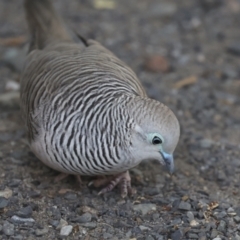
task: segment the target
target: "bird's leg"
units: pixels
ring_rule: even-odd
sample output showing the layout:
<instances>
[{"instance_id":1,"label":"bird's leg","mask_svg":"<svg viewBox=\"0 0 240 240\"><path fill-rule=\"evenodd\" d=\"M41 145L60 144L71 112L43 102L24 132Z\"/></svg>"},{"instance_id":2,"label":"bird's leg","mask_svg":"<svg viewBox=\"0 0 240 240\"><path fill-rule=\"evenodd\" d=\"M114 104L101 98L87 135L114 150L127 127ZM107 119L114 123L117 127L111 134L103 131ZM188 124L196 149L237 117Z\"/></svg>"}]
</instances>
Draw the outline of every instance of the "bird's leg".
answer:
<instances>
[{"instance_id":1,"label":"bird's leg","mask_svg":"<svg viewBox=\"0 0 240 240\"><path fill-rule=\"evenodd\" d=\"M131 195L135 193L136 192L131 186L131 178L128 171L125 172L120 174L119 174L115 176L111 179L109 184L98 193L98 195L100 195L110 191L117 185L120 184L121 191L121 195L124 199L129 193ZM96 181L98 181L97 179Z\"/></svg>"},{"instance_id":2,"label":"bird's leg","mask_svg":"<svg viewBox=\"0 0 240 240\"><path fill-rule=\"evenodd\" d=\"M67 178L70 174L65 173L61 173L54 178L54 182L59 182L64 179ZM75 178L80 186L82 185L82 183L81 176L79 175L74 175Z\"/></svg>"},{"instance_id":3,"label":"bird's leg","mask_svg":"<svg viewBox=\"0 0 240 240\"><path fill-rule=\"evenodd\" d=\"M65 173L61 173L59 174L54 178L54 182L56 183L61 181L69 176L70 175Z\"/></svg>"}]
</instances>

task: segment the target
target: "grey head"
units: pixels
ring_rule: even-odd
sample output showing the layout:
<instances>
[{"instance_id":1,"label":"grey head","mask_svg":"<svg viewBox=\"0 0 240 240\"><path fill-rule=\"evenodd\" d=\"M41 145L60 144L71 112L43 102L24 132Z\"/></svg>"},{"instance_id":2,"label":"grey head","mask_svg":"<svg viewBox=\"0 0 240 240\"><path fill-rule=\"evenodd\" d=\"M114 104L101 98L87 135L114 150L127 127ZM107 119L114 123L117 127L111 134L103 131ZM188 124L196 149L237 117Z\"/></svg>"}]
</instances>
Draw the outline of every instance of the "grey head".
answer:
<instances>
[{"instance_id":1,"label":"grey head","mask_svg":"<svg viewBox=\"0 0 240 240\"><path fill-rule=\"evenodd\" d=\"M150 98L146 98L136 97L129 105L129 111L135 121L135 124L132 130L131 139L131 155L135 161L151 160L158 160L162 164L166 166L170 173L173 173L174 169L174 164L173 153L176 147L179 140L180 132L180 128L179 123L176 117L172 111L168 107L161 103Z\"/></svg>"}]
</instances>

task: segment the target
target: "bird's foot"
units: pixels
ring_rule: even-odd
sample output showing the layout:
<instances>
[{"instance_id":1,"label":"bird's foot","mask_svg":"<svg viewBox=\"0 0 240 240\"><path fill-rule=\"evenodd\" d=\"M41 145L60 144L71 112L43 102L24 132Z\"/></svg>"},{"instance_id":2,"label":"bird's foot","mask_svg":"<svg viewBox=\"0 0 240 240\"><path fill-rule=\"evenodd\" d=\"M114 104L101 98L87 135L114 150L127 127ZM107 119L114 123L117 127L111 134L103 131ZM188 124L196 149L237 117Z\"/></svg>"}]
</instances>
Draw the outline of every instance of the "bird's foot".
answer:
<instances>
[{"instance_id":1,"label":"bird's foot","mask_svg":"<svg viewBox=\"0 0 240 240\"><path fill-rule=\"evenodd\" d=\"M128 194L131 195L135 194L136 192L136 190L131 187L131 178L128 171L125 172L117 175L116 175L109 179L108 177L97 179L90 183L90 185L94 185L94 186L98 187L107 183L109 184L99 192L98 195L105 194L103 193L109 192L116 186L119 184L121 189L121 194L122 198L125 198Z\"/></svg>"},{"instance_id":2,"label":"bird's foot","mask_svg":"<svg viewBox=\"0 0 240 240\"><path fill-rule=\"evenodd\" d=\"M59 182L68 177L70 174L62 173L61 173L55 177L54 180L55 183ZM75 178L77 182L80 186L83 184L81 178L81 176L79 175L74 175Z\"/></svg>"}]
</instances>

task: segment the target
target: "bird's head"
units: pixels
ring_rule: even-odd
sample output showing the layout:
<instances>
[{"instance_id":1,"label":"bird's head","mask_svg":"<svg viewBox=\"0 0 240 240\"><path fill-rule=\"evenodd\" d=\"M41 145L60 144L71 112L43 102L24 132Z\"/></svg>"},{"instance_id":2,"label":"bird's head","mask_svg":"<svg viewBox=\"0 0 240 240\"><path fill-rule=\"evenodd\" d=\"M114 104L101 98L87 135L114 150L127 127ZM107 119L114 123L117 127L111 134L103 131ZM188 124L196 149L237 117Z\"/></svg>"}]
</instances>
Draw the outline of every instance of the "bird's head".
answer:
<instances>
[{"instance_id":1,"label":"bird's head","mask_svg":"<svg viewBox=\"0 0 240 240\"><path fill-rule=\"evenodd\" d=\"M171 174L174 170L174 164L173 153L177 145L179 139L180 133L180 128L179 123L176 117L172 111L168 107L157 101L150 99L140 99L134 110L134 107L133 108L132 112L135 116L136 123L132 130L131 139L131 153L134 158L139 161L150 159L157 160L162 164L166 166Z\"/></svg>"}]
</instances>

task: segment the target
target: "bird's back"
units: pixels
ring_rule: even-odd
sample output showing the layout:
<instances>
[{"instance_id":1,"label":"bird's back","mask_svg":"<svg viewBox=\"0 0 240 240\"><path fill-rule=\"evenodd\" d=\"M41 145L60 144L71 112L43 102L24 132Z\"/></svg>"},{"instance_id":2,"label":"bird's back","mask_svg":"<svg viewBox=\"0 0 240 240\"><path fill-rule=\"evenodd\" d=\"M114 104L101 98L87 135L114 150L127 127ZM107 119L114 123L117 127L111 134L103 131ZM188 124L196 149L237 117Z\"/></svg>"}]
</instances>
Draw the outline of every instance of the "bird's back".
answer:
<instances>
[{"instance_id":1,"label":"bird's back","mask_svg":"<svg viewBox=\"0 0 240 240\"><path fill-rule=\"evenodd\" d=\"M91 174L91 169L96 168L96 173L107 172L100 165L110 157L113 161L120 158L117 147L108 152L104 149L106 144L114 145L121 144L114 139L117 134L124 142L127 132L112 132L125 122L124 116L120 116L119 122L115 122L114 115L119 110L115 109L112 118L108 111L113 111L113 104L119 104L125 97L134 95L145 96L145 92L133 71L108 50L95 41L89 40L77 44L67 30L60 19L56 14L48 0L25 0L26 13L32 38L30 50L21 78L21 93L22 109L27 128L29 140L33 150L37 156L49 166L58 170L74 173ZM106 132L109 132L109 143L102 142ZM89 166L89 159L95 159L94 167ZM84 145L84 149L76 145L78 140L80 145ZM114 164L113 162L105 163L105 166ZM110 124L120 125L114 127ZM100 148L99 152L93 150ZM126 125L121 129L127 129ZM124 115L123 111L118 113ZM75 163L80 160L84 162ZM101 121L106 121L103 125Z\"/></svg>"}]
</instances>

